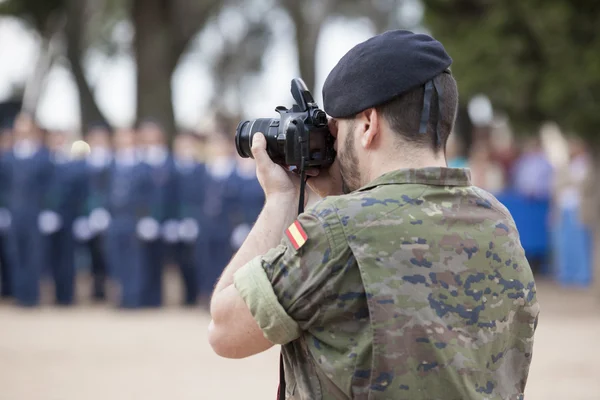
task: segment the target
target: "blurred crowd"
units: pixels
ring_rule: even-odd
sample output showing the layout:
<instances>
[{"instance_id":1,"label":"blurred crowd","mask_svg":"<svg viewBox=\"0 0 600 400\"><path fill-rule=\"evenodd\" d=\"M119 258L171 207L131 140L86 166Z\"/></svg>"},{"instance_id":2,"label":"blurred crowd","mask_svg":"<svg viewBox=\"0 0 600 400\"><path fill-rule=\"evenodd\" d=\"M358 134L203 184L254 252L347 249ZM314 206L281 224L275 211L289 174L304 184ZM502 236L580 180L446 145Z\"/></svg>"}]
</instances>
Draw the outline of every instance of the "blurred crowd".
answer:
<instances>
[{"instance_id":1,"label":"blurred crowd","mask_svg":"<svg viewBox=\"0 0 600 400\"><path fill-rule=\"evenodd\" d=\"M40 283L45 280L53 281L55 304L67 306L76 303L75 282L79 273L88 273L92 276L90 292L94 300L109 302L120 308L160 307L163 303L164 274L167 267L176 267L180 273L183 290L180 303L190 306L207 299L223 269L244 240L263 205L264 195L256 178L253 160L241 158L236 154L232 136L219 129L204 136L189 131L178 133L169 147L167 134L157 122L150 120L143 121L133 128L111 129L101 123L88 127L81 140L72 144L72 138L65 132L43 130L29 116L22 114L1 129L0 170L0 275L2 296L12 298L17 305L32 307L40 304Z\"/></svg>"},{"instance_id":2,"label":"blurred crowd","mask_svg":"<svg viewBox=\"0 0 600 400\"><path fill-rule=\"evenodd\" d=\"M550 276L565 285L587 286L591 283L593 266L592 255L592 238L586 208L590 207L585 195L592 165L590 156L583 141L576 137L566 137L553 123L545 124L536 134L515 138L507 122L499 118L489 125L475 128L468 144L459 135L450 135L447 151L449 166L470 168L474 184L491 192L505 205L514 218L521 235L521 241L534 272Z\"/></svg>"}]
</instances>

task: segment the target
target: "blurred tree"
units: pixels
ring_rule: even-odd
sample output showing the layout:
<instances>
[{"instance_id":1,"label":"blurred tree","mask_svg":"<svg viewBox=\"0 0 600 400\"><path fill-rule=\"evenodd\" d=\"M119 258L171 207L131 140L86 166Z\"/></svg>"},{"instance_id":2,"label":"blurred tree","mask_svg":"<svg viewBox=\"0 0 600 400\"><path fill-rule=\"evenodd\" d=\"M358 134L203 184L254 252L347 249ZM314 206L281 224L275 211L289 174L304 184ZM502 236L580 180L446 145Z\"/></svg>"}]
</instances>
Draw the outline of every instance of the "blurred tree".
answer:
<instances>
[{"instance_id":1,"label":"blurred tree","mask_svg":"<svg viewBox=\"0 0 600 400\"><path fill-rule=\"evenodd\" d=\"M6 0L0 4L0 14L16 16L36 30L42 40L41 53L34 73L26 86L24 107L34 112L43 85L42 83L52 64L62 55L60 47L55 41L60 35L65 32L66 48L66 55L78 88L82 125L85 126L92 121L106 121L94 98L93 91L86 79L82 65L83 56L89 44L86 40L86 29L89 25L90 17L106 2L89 0ZM91 5L95 5L94 12L89 12Z\"/></svg>"},{"instance_id":2,"label":"blurred tree","mask_svg":"<svg viewBox=\"0 0 600 400\"><path fill-rule=\"evenodd\" d=\"M298 52L300 74L310 91L316 90L316 50L319 37L323 27L330 17L366 18L371 21L377 34L387 29L397 28L399 23L396 10L404 0L308 0L301 1L292 0L280 0L280 4L288 13L294 24L296 44Z\"/></svg>"},{"instance_id":3,"label":"blurred tree","mask_svg":"<svg viewBox=\"0 0 600 400\"><path fill-rule=\"evenodd\" d=\"M221 120L226 124L221 129L231 132L235 130L237 123L245 114L249 96L245 89L245 84L258 76L264 68L264 55L273 37L273 31L269 28L272 20L272 8L261 7L260 2L234 0L230 2L229 7L224 7L211 25L212 32L218 33L219 40L211 42L219 48L206 60L211 69L213 89L211 107L216 113L216 119ZM235 18L236 29L232 30L230 24Z\"/></svg>"},{"instance_id":4,"label":"blurred tree","mask_svg":"<svg viewBox=\"0 0 600 400\"><path fill-rule=\"evenodd\" d=\"M18 17L27 22L41 33L46 35L55 30L60 15L64 9L66 0L6 0L0 3L0 14L5 15L10 15Z\"/></svg>"},{"instance_id":5,"label":"blurred tree","mask_svg":"<svg viewBox=\"0 0 600 400\"><path fill-rule=\"evenodd\" d=\"M426 6L426 23L436 37L442 41L454 60L453 71L460 85L461 99L465 103L471 96L482 92L488 95L495 107L505 111L520 131L536 131L540 123L547 120L554 120L566 130L576 132L596 146L600 146L600 136L596 132L600 126L600 60L600 3L586 0L529 1L509 0L498 2L483 0L423 0Z\"/></svg>"},{"instance_id":6,"label":"blurred tree","mask_svg":"<svg viewBox=\"0 0 600 400\"><path fill-rule=\"evenodd\" d=\"M91 123L107 122L95 99L93 90L86 78L85 71L83 65L84 57L91 44L89 38L89 33L88 29L92 26L92 18L100 13L104 11L102 6L106 6L106 2L90 0L63 0L66 4L66 11L67 21L65 29L66 49L66 55L69 61L72 73L78 89L82 129L86 129Z\"/></svg>"},{"instance_id":7,"label":"blurred tree","mask_svg":"<svg viewBox=\"0 0 600 400\"><path fill-rule=\"evenodd\" d=\"M559 124L563 130L582 137L587 143L592 155L593 170L588 176L585 193L582 197L582 210L586 221L594 231L595 274L600 277L600 188L597 184L600 171L600 91L600 2L585 0L528 1L510 0L495 2L484 0L423 0L426 6L426 22L435 36L442 41L454 60L453 71L459 84L463 104L477 93L487 93L495 107L507 113L518 133L537 132L542 122L550 120ZM596 278L597 293L600 293L600 279Z\"/></svg>"},{"instance_id":8,"label":"blurred tree","mask_svg":"<svg viewBox=\"0 0 600 400\"><path fill-rule=\"evenodd\" d=\"M187 49L189 43L208 20L220 7L223 0L131 0L131 14L135 31L134 48L137 67L137 119L152 118L160 122L172 138L176 130L172 99L171 79L181 57Z\"/></svg>"},{"instance_id":9,"label":"blurred tree","mask_svg":"<svg viewBox=\"0 0 600 400\"><path fill-rule=\"evenodd\" d=\"M161 122L170 136L176 131L172 102L171 81L173 73L190 40L195 36L205 23L221 6L221 0L19 0L6 0L0 3L0 14L16 16L25 21L37 31L46 43L58 32L63 33L66 45L65 54L69 61L79 92L82 122L83 126L95 121L106 121L94 98L93 89L86 77L83 62L88 51L93 48L99 48L110 55L119 49L112 35L116 25L131 18L135 32L133 49L137 64L137 120L152 117Z\"/></svg>"},{"instance_id":10,"label":"blurred tree","mask_svg":"<svg viewBox=\"0 0 600 400\"><path fill-rule=\"evenodd\" d=\"M36 107L45 82L45 78L51 66L57 58L56 40L57 36L64 26L64 9L65 5L63 0L52 0L48 1L36 0L8 0L0 3L0 15L5 15L17 17L36 32L40 39L40 54L34 66L33 72L23 84L22 106L25 111L35 114Z\"/></svg>"},{"instance_id":11,"label":"blurred tree","mask_svg":"<svg viewBox=\"0 0 600 400\"><path fill-rule=\"evenodd\" d=\"M325 22L334 12L339 0L307 0L303 1L289 0L281 0L281 6L286 10L293 22L297 49L300 75L311 92L315 90L316 78L316 52L317 44L320 34Z\"/></svg>"}]
</instances>

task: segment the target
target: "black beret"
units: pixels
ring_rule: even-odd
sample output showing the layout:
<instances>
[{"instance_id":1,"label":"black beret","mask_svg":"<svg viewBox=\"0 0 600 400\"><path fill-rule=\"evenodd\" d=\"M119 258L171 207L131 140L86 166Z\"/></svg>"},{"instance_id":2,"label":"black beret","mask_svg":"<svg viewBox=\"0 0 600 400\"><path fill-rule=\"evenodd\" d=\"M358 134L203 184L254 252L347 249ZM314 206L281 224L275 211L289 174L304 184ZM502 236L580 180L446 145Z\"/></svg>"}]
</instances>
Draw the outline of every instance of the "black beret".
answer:
<instances>
[{"instance_id":1,"label":"black beret","mask_svg":"<svg viewBox=\"0 0 600 400\"><path fill-rule=\"evenodd\" d=\"M350 117L366 109L383 104L396 97L428 82L449 68L452 60L440 42L425 34L417 34L404 30L393 30L373 37L355 46L343 56L327 77L323 87L324 111L330 116L336 118Z\"/></svg>"}]
</instances>

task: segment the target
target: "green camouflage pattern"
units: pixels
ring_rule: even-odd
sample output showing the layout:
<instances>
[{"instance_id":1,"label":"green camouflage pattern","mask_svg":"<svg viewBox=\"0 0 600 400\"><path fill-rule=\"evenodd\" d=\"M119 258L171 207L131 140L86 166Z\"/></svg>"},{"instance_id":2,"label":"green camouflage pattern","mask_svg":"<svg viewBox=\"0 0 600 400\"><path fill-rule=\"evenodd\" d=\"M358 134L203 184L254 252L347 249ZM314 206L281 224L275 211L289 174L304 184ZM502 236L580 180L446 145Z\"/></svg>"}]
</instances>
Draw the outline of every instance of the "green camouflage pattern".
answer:
<instances>
[{"instance_id":1,"label":"green camouflage pattern","mask_svg":"<svg viewBox=\"0 0 600 400\"><path fill-rule=\"evenodd\" d=\"M506 208L487 192L471 185L469 169L428 168L395 171L383 175L370 184L351 194L326 198L298 218L309 238L302 248L296 251L287 238L260 260L279 302L302 330L299 338L283 344L288 399L522 399L532 356L533 338L539 311L533 275L524 253L514 221Z\"/></svg>"}]
</instances>

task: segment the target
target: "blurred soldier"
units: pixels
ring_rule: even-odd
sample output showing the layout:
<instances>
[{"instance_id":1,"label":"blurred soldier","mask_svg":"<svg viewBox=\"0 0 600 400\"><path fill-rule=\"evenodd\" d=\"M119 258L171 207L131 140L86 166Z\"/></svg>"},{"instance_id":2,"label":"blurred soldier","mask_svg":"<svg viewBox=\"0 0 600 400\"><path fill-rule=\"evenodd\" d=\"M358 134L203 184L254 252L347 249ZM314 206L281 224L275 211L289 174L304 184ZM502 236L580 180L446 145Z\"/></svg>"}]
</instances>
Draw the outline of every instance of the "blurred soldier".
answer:
<instances>
[{"instance_id":1,"label":"blurred soldier","mask_svg":"<svg viewBox=\"0 0 600 400\"><path fill-rule=\"evenodd\" d=\"M12 269L14 268L11 261L11 255L9 249L9 240L8 236L11 223L11 216L8 208L8 204L10 171L8 163L8 156L12 146L12 122L0 125L0 297L7 298L12 296Z\"/></svg>"},{"instance_id":2,"label":"blurred soldier","mask_svg":"<svg viewBox=\"0 0 600 400\"><path fill-rule=\"evenodd\" d=\"M174 155L177 185L177 195L179 200L178 209L178 241L175 253L175 259L181 271L185 291L184 298L184 305L192 305L196 303L198 295L200 270L204 267L201 262L206 250L206 236L211 233L204 225L203 210L205 194L205 182L206 170L204 165L197 162L196 155L198 139L193 132L182 132L175 138L174 147Z\"/></svg>"},{"instance_id":3,"label":"blurred soldier","mask_svg":"<svg viewBox=\"0 0 600 400\"><path fill-rule=\"evenodd\" d=\"M207 166L207 173L205 189L206 195L204 209L206 220L205 229L210 229L210 235L207 235L206 241L207 250L204 256L203 267L200 278L201 283L200 296L210 296L220 274L233 255L233 249L231 245L231 240L234 224L231 218L235 218L236 201L235 182L232 178L235 170L236 164L233 154L234 150L233 142L225 133L218 132L209 138L208 151L211 158Z\"/></svg>"},{"instance_id":4,"label":"blurred soldier","mask_svg":"<svg viewBox=\"0 0 600 400\"><path fill-rule=\"evenodd\" d=\"M18 304L24 306L35 306L39 304L39 286L42 270L42 236L38 226L38 220L42 212L48 184L52 175L52 165L48 152L43 143L43 133L28 114L20 114L15 123L15 143L12 151L8 157L11 173L8 206L12 219L10 234L11 240L14 251L14 296Z\"/></svg>"},{"instance_id":5,"label":"blurred soldier","mask_svg":"<svg viewBox=\"0 0 600 400\"><path fill-rule=\"evenodd\" d=\"M45 207L38 220L40 231L44 237L44 263L53 279L55 284L56 303L60 305L69 305L73 303L75 294L75 245L72 226L78 213L78 207L85 195L85 178L82 162L72 161L68 148L67 138L64 132L57 131L48 133L47 144L50 151L50 159L53 165L52 172L45 199Z\"/></svg>"},{"instance_id":6,"label":"blurred soldier","mask_svg":"<svg viewBox=\"0 0 600 400\"><path fill-rule=\"evenodd\" d=\"M550 198L551 194L551 187L553 176L553 170L549 160L541 145L541 139L538 137L529 137L525 142L523 146L523 152L513 167L513 184L516 191L522 195L532 198L546 200Z\"/></svg>"},{"instance_id":7,"label":"blurred soldier","mask_svg":"<svg viewBox=\"0 0 600 400\"><path fill-rule=\"evenodd\" d=\"M79 215L73 226L75 236L84 246L88 251L91 267L91 273L93 281L93 290L92 295L95 300L104 300L106 296L105 286L108 275L106 256L104 250L105 235L110 222L110 216L107 210L110 184L112 155L109 126L102 124L96 124L91 126L86 135L86 140L90 147L90 151L82 167L85 183L85 195L78 208Z\"/></svg>"},{"instance_id":8,"label":"blurred soldier","mask_svg":"<svg viewBox=\"0 0 600 400\"><path fill-rule=\"evenodd\" d=\"M231 243L232 248L237 251L245 240L261 211L264 204L265 198L263 190L256 176L256 165L253 159L249 158L238 158L236 169L232 178L233 184L236 189L237 196L235 198L235 227L232 232Z\"/></svg>"},{"instance_id":9,"label":"blurred soldier","mask_svg":"<svg viewBox=\"0 0 600 400\"><path fill-rule=\"evenodd\" d=\"M561 285L571 285L588 286L592 281L592 261L591 231L582 218L583 186L591 165L591 159L584 142L576 138L568 138L568 158L562 163L557 166L555 177L555 201L554 222L556 229L555 255L557 261L555 273Z\"/></svg>"},{"instance_id":10,"label":"blurred soldier","mask_svg":"<svg viewBox=\"0 0 600 400\"><path fill-rule=\"evenodd\" d=\"M119 284L121 291L118 305L122 308L136 308L140 306L142 277L141 265L140 243L136 233L136 227L141 209L142 183L143 171L136 149L136 139L135 132L130 129L119 129L115 132L114 139L115 149L114 162L111 168L111 175L107 202L110 219L110 223L106 236L107 259L109 266L109 274L116 279Z\"/></svg>"},{"instance_id":11,"label":"blurred soldier","mask_svg":"<svg viewBox=\"0 0 600 400\"><path fill-rule=\"evenodd\" d=\"M178 225L176 220L177 204L173 159L167 147L165 133L159 124L151 121L145 121L140 125L139 132L142 151L145 180L144 179L143 211L137 227L137 233L142 243L142 305L146 307L159 307L162 303L162 284L163 270L167 254L167 247L174 244L178 239Z\"/></svg>"}]
</instances>

